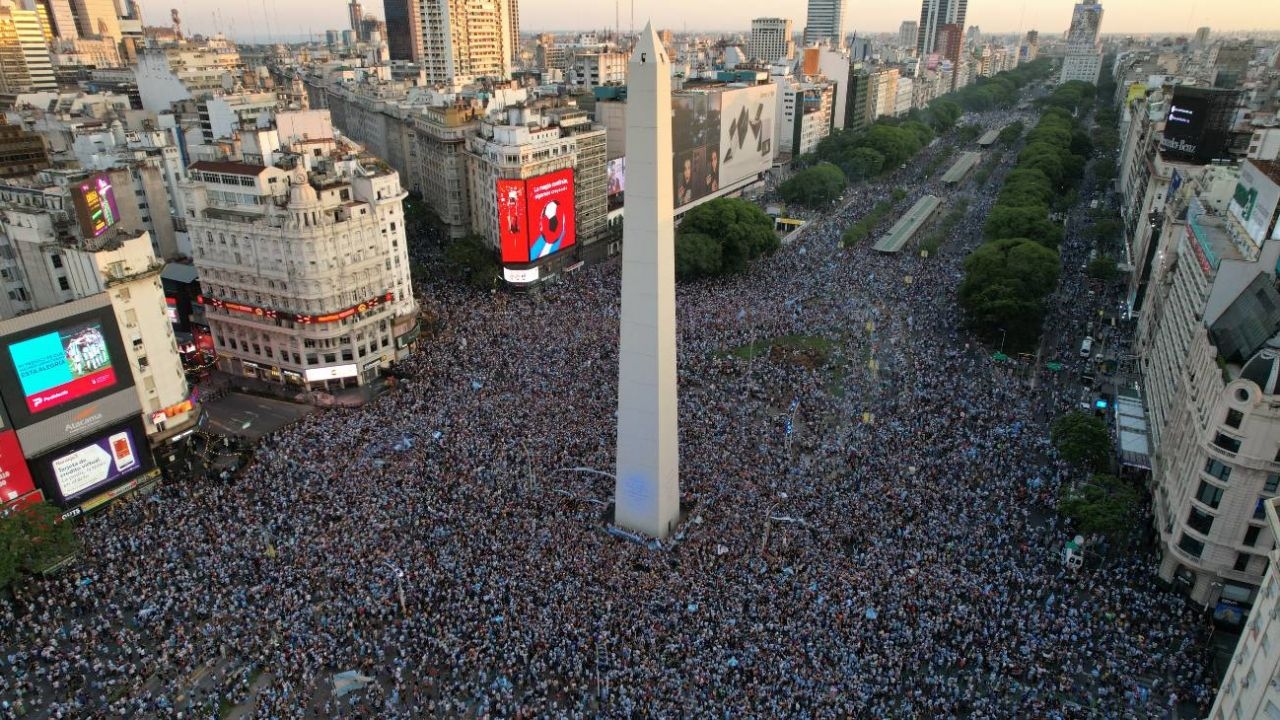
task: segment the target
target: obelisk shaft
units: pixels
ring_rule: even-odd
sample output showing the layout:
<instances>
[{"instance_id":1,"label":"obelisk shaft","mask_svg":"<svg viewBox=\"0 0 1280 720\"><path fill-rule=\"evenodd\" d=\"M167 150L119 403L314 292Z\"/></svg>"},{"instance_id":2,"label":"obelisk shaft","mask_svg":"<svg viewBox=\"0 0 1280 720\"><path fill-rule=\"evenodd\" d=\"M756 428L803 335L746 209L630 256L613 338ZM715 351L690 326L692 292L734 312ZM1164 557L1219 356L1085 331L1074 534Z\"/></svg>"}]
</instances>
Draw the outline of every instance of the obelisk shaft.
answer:
<instances>
[{"instance_id":1,"label":"obelisk shaft","mask_svg":"<svg viewBox=\"0 0 1280 720\"><path fill-rule=\"evenodd\" d=\"M669 535L679 517L679 484L674 250L672 125L669 58L650 23L639 36L628 65L626 120L627 161L620 334L618 439L615 524L661 538Z\"/></svg>"}]
</instances>

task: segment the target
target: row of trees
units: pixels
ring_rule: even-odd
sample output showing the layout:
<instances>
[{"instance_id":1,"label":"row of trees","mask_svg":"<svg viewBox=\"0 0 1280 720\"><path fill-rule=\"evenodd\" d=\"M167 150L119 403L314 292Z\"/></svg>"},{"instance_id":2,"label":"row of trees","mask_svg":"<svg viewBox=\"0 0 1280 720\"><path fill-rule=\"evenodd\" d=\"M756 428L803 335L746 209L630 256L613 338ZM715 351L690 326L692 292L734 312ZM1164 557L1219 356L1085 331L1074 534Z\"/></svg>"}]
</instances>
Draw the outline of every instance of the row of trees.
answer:
<instances>
[{"instance_id":1,"label":"row of trees","mask_svg":"<svg viewBox=\"0 0 1280 720\"><path fill-rule=\"evenodd\" d=\"M773 253L781 244L774 227L774 220L755 204L738 198L719 198L694 207L685 214L678 228L675 243L676 274L678 279L687 280L739 272L745 269L751 260Z\"/></svg>"},{"instance_id":2,"label":"row of trees","mask_svg":"<svg viewBox=\"0 0 1280 720\"><path fill-rule=\"evenodd\" d=\"M1029 350L1037 344L1045 310L1044 299L1056 285L1060 272L1060 260L1056 249L1063 237L1063 228L1050 214L1080 178L1091 144L1087 134L1077 129L1072 112L1062 107L1067 101L1077 103L1072 109L1079 113L1093 97L1092 86L1074 81L1060 86L1046 102L1047 107L1036 127L1028 133L1015 170L1009 173L983 228L985 242L964 260L965 276L959 290L960 301L977 333L993 341L998 335L1010 349Z\"/></svg>"},{"instance_id":3,"label":"row of trees","mask_svg":"<svg viewBox=\"0 0 1280 720\"><path fill-rule=\"evenodd\" d=\"M1140 493L1133 483L1109 474L1114 447L1105 422L1099 418L1083 412L1072 412L1057 418L1051 426L1051 439L1060 457L1088 474L1088 480L1064 489L1058 505L1059 513L1072 520L1077 531L1088 534L1097 533L1118 537L1133 529L1141 501Z\"/></svg>"}]
</instances>

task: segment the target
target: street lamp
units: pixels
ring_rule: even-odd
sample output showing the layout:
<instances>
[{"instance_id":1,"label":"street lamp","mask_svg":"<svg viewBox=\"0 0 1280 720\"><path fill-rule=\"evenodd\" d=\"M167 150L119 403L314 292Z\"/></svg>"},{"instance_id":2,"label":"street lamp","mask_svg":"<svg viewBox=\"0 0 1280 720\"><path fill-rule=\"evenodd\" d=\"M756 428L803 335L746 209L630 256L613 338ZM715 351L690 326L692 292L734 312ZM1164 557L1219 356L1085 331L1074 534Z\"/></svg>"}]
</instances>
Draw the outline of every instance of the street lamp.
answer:
<instances>
[{"instance_id":1,"label":"street lamp","mask_svg":"<svg viewBox=\"0 0 1280 720\"><path fill-rule=\"evenodd\" d=\"M403 581L405 576L404 570L385 560L383 564L394 572L397 580L399 602L402 610L402 615L407 616L407 610L405 598Z\"/></svg>"},{"instance_id":2,"label":"street lamp","mask_svg":"<svg viewBox=\"0 0 1280 720\"><path fill-rule=\"evenodd\" d=\"M1005 328L1000 328L1002 334L1000 343L999 352L1003 353L1003 349L1005 342L1007 332Z\"/></svg>"}]
</instances>

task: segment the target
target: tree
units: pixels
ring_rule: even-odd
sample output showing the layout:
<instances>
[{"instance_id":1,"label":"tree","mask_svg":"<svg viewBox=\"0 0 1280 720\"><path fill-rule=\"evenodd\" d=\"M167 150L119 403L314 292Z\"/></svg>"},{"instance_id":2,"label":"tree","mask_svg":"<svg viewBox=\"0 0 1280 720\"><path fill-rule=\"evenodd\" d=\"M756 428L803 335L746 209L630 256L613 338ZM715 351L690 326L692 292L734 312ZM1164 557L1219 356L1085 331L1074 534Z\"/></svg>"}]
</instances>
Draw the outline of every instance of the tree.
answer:
<instances>
[{"instance_id":1,"label":"tree","mask_svg":"<svg viewBox=\"0 0 1280 720\"><path fill-rule=\"evenodd\" d=\"M1092 278L1105 282L1109 282L1115 279L1119 272L1117 269L1115 259L1109 256L1104 255L1096 258L1089 263L1087 269L1087 274Z\"/></svg>"},{"instance_id":2,"label":"tree","mask_svg":"<svg viewBox=\"0 0 1280 720\"><path fill-rule=\"evenodd\" d=\"M1082 412L1072 412L1058 418L1051 424L1051 438L1061 457L1071 463L1082 466L1094 471L1104 470L1108 466L1112 452L1112 442L1104 421L1090 414Z\"/></svg>"},{"instance_id":3,"label":"tree","mask_svg":"<svg viewBox=\"0 0 1280 720\"><path fill-rule=\"evenodd\" d=\"M711 239L719 246L719 260L714 270L704 275L716 275L741 271L755 258L774 252L781 244L774 227L773 219L757 206L739 198L719 198L697 206L685 214L678 231L676 250L684 253L685 278L704 276L703 270L708 268L714 256L707 248L703 239L695 239L681 251L681 236L696 235Z\"/></svg>"},{"instance_id":4,"label":"tree","mask_svg":"<svg viewBox=\"0 0 1280 720\"><path fill-rule=\"evenodd\" d=\"M1072 520L1079 532L1089 534L1097 533L1114 537L1119 536L1134 528L1140 500L1139 493L1132 485L1111 475L1097 474L1092 476L1092 480L1068 491L1059 503L1058 510L1064 516Z\"/></svg>"},{"instance_id":5,"label":"tree","mask_svg":"<svg viewBox=\"0 0 1280 720\"><path fill-rule=\"evenodd\" d=\"M713 276L720 273L722 262L722 251L720 243L710 236L696 232L685 232L677 235L674 248L675 253L676 277L681 280L687 280Z\"/></svg>"},{"instance_id":6,"label":"tree","mask_svg":"<svg viewBox=\"0 0 1280 720\"><path fill-rule=\"evenodd\" d=\"M78 551L78 543L71 522L62 521L60 511L51 505L42 503L20 509L0 518L0 587L4 587L23 575L42 571L64 558Z\"/></svg>"},{"instance_id":7,"label":"tree","mask_svg":"<svg viewBox=\"0 0 1280 720\"><path fill-rule=\"evenodd\" d=\"M1011 348L1033 347L1039 334L1044 311L1043 298L1056 284L1060 271L1059 257L1056 251L1033 241L1021 238L990 241L980 246L966 258L963 265L965 274L959 289L959 299L976 331L991 340L1001 331L1005 332L1007 346Z\"/></svg>"},{"instance_id":8,"label":"tree","mask_svg":"<svg viewBox=\"0 0 1280 720\"><path fill-rule=\"evenodd\" d=\"M780 195L786 202L803 204L814 208L825 207L838 198L845 187L845 174L833 164L824 162L798 172L782 184L779 188Z\"/></svg>"},{"instance_id":9,"label":"tree","mask_svg":"<svg viewBox=\"0 0 1280 720\"><path fill-rule=\"evenodd\" d=\"M867 147L858 147L850 151L841 167L850 181L854 182L874 177L880 174L885 167L885 157L874 149Z\"/></svg>"},{"instance_id":10,"label":"tree","mask_svg":"<svg viewBox=\"0 0 1280 720\"><path fill-rule=\"evenodd\" d=\"M445 247L445 257L457 277L465 280L478 289L486 289L495 287L499 276L499 269L493 251L487 247L479 236L470 236L465 238L453 240Z\"/></svg>"},{"instance_id":11,"label":"tree","mask_svg":"<svg viewBox=\"0 0 1280 720\"><path fill-rule=\"evenodd\" d=\"M995 240L1010 238L1027 238L1051 248L1056 248L1061 241L1063 232L1062 227L1049 219L1046 208L1039 206L1009 206L995 205L989 213L984 228L984 237Z\"/></svg>"},{"instance_id":12,"label":"tree","mask_svg":"<svg viewBox=\"0 0 1280 720\"><path fill-rule=\"evenodd\" d=\"M1002 143L1007 145L1011 144L1020 138L1024 131L1025 127L1023 121L1015 121L1001 129L998 135L998 140Z\"/></svg>"}]
</instances>

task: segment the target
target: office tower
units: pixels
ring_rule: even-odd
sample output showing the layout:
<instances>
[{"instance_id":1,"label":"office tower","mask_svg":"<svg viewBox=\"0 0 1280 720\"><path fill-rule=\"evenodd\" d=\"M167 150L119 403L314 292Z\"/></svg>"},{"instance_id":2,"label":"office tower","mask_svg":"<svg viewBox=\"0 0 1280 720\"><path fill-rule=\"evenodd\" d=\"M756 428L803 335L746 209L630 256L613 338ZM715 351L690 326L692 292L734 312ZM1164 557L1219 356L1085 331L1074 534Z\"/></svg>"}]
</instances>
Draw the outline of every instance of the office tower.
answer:
<instances>
[{"instance_id":1,"label":"office tower","mask_svg":"<svg viewBox=\"0 0 1280 720\"><path fill-rule=\"evenodd\" d=\"M1084 2L1075 4L1067 39L1067 47L1059 82L1064 83L1075 80L1096 84L1100 74L1102 62L1102 48L1099 37L1103 11L1102 6L1095 2Z\"/></svg>"},{"instance_id":2,"label":"office tower","mask_svg":"<svg viewBox=\"0 0 1280 720\"><path fill-rule=\"evenodd\" d=\"M1195 35L1194 42L1196 46L1202 48L1207 47L1210 35L1210 27L1206 26L1198 28Z\"/></svg>"},{"instance_id":3,"label":"office tower","mask_svg":"<svg viewBox=\"0 0 1280 720\"><path fill-rule=\"evenodd\" d=\"M44 6L52 24L55 37L66 40L74 40L80 37L76 24L75 16L70 0L38 0L39 4Z\"/></svg>"},{"instance_id":4,"label":"office tower","mask_svg":"<svg viewBox=\"0 0 1280 720\"><path fill-rule=\"evenodd\" d=\"M41 90L54 90L57 86L40 18L37 12L18 8L6 0L0 1L0 92L13 93Z\"/></svg>"},{"instance_id":5,"label":"office tower","mask_svg":"<svg viewBox=\"0 0 1280 720\"><path fill-rule=\"evenodd\" d=\"M386 28L386 39L390 60L405 60L413 62L421 61L423 57L423 28L419 3L413 0L384 0L384 9Z\"/></svg>"},{"instance_id":6,"label":"office tower","mask_svg":"<svg viewBox=\"0 0 1280 720\"><path fill-rule=\"evenodd\" d=\"M910 48L914 50L917 40L919 24L914 21L903 21L900 26L898 41L899 46L905 48Z\"/></svg>"},{"instance_id":7,"label":"office tower","mask_svg":"<svg viewBox=\"0 0 1280 720\"><path fill-rule=\"evenodd\" d=\"M671 533L679 517L679 480L674 253L674 202L671 73L666 51L649 23L640 35L630 57L626 117L627 157L627 221L624 231L620 320L619 395L614 523L624 528L664 539Z\"/></svg>"},{"instance_id":8,"label":"office tower","mask_svg":"<svg viewBox=\"0 0 1280 720\"><path fill-rule=\"evenodd\" d=\"M784 59L790 60L794 57L795 51L792 35L792 20L783 18L757 18L752 20L751 33L746 48L746 53L749 59L756 59L771 63Z\"/></svg>"},{"instance_id":9,"label":"office tower","mask_svg":"<svg viewBox=\"0 0 1280 720\"><path fill-rule=\"evenodd\" d=\"M923 0L916 44L916 56L922 58L927 55L936 53L938 31L945 25L953 24L964 28L968 0Z\"/></svg>"},{"instance_id":10,"label":"office tower","mask_svg":"<svg viewBox=\"0 0 1280 720\"><path fill-rule=\"evenodd\" d=\"M519 11L518 0L507 0L507 13L509 26L511 55L510 54L512 64L519 58L520 50Z\"/></svg>"},{"instance_id":11,"label":"office tower","mask_svg":"<svg viewBox=\"0 0 1280 720\"><path fill-rule=\"evenodd\" d=\"M809 0L803 40L806 48L825 41L830 43L834 47L841 47L843 43L843 32L846 0Z\"/></svg>"},{"instance_id":12,"label":"office tower","mask_svg":"<svg viewBox=\"0 0 1280 720\"><path fill-rule=\"evenodd\" d=\"M101 37L119 41L122 35L117 8L113 0L73 0L73 9L79 33L86 37Z\"/></svg>"},{"instance_id":13,"label":"office tower","mask_svg":"<svg viewBox=\"0 0 1280 720\"><path fill-rule=\"evenodd\" d=\"M352 0L348 6L350 27L361 40L365 39L361 36L362 30L363 8L357 0Z\"/></svg>"}]
</instances>

